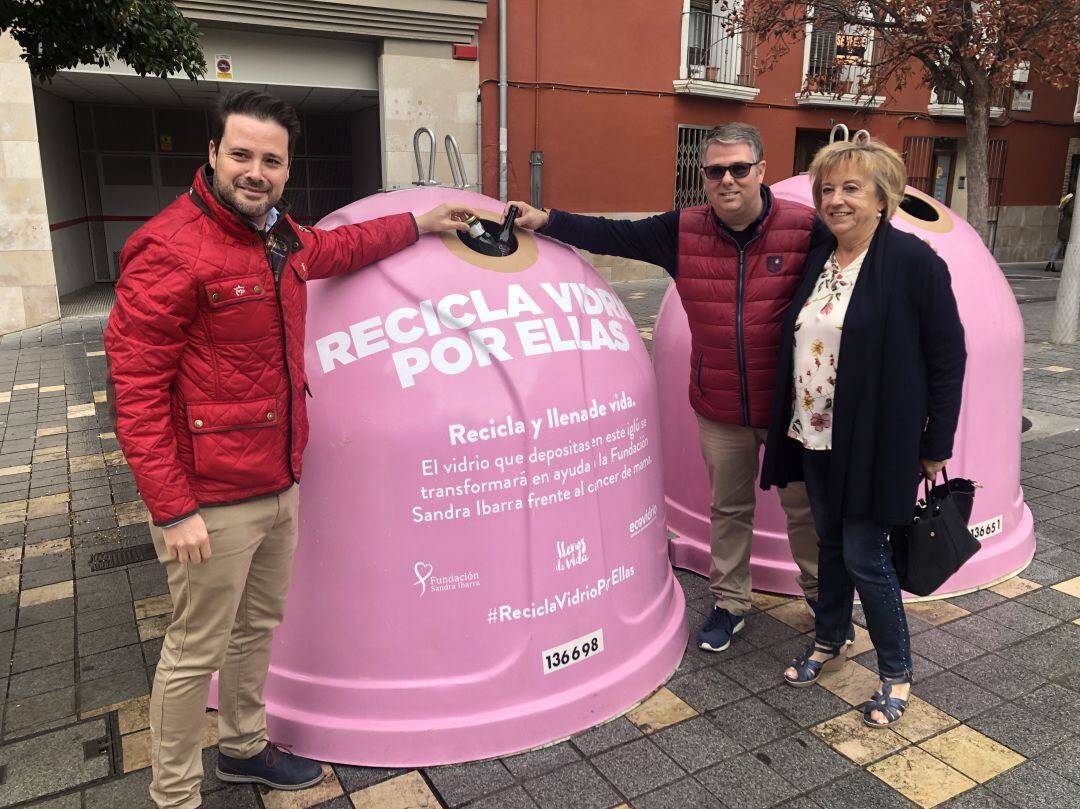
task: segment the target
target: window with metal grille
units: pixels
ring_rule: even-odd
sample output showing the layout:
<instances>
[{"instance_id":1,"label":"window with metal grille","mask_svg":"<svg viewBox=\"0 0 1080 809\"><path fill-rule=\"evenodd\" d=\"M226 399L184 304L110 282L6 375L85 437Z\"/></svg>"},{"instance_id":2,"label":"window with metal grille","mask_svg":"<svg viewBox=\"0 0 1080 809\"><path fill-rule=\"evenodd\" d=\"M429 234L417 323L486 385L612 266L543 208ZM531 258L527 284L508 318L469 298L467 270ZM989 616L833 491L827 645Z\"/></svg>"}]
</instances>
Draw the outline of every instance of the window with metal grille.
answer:
<instances>
[{"instance_id":1,"label":"window with metal grille","mask_svg":"<svg viewBox=\"0 0 1080 809\"><path fill-rule=\"evenodd\" d=\"M934 138L930 136L910 136L905 138L903 148L908 184L913 187L929 195L932 187L931 180L934 143Z\"/></svg>"},{"instance_id":2,"label":"window with metal grille","mask_svg":"<svg viewBox=\"0 0 1080 809\"><path fill-rule=\"evenodd\" d=\"M674 205L675 209L703 204L707 201L700 175L700 163L699 152L700 146L711 127L678 125L677 146L675 165L675 182Z\"/></svg>"},{"instance_id":3,"label":"window with metal grille","mask_svg":"<svg viewBox=\"0 0 1080 809\"><path fill-rule=\"evenodd\" d=\"M806 79L813 81L818 91L830 94L855 94L868 75L871 52L871 30L850 24L839 26L835 23L815 20L808 43Z\"/></svg>"}]
</instances>

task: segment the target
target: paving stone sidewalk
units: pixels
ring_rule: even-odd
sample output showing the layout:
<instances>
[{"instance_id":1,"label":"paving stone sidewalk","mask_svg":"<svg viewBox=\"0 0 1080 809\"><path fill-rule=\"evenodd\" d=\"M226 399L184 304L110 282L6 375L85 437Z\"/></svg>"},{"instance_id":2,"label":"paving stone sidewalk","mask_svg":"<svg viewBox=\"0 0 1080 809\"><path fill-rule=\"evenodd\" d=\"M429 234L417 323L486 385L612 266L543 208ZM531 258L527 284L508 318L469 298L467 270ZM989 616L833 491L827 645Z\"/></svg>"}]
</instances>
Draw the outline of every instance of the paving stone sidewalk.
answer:
<instances>
[{"instance_id":1,"label":"paving stone sidewalk","mask_svg":"<svg viewBox=\"0 0 1080 809\"><path fill-rule=\"evenodd\" d=\"M802 602L759 592L747 625L729 651L715 656L689 647L679 669L665 687L631 713L546 749L474 764L401 771L334 765L318 788L293 794L220 783L209 775L203 789L207 809L408 809L412 808L551 809L620 807L717 809L883 807L1077 807L1080 797L1080 434L1080 351L1045 342L1054 303L1021 287L1046 287L1045 279L1017 277L1013 280L1027 327L1025 405L1037 439L1023 444L1023 486L1037 523L1038 549L1033 563L1015 579L965 596L908 606L918 678L909 715L894 731L864 729L856 709L876 684L874 656L859 613L853 664L808 689L793 690L779 681L783 663L803 647L812 621ZM172 606L161 567L141 554L149 540L146 515L105 413L102 316L83 316L4 337L0 347L0 805L60 809L141 809L149 803L147 694ZM649 341L664 281L614 284ZM711 603L704 578L679 571L693 627L702 620ZM207 712L203 763L212 774L216 748L216 715Z\"/></svg>"}]
</instances>

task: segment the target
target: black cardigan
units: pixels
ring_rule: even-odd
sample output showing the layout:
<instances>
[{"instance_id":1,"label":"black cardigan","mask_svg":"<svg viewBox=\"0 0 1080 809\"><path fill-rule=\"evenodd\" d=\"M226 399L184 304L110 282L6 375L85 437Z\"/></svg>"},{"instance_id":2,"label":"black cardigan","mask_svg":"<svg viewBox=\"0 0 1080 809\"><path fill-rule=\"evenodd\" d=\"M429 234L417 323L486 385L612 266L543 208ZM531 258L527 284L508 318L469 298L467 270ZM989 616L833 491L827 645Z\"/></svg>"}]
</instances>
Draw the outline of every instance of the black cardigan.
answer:
<instances>
[{"instance_id":1,"label":"black cardigan","mask_svg":"<svg viewBox=\"0 0 1080 809\"><path fill-rule=\"evenodd\" d=\"M832 459L829 486L829 514L870 519L891 525L910 521L920 474L919 459L942 460L950 458L960 409L966 358L964 335L946 264L918 237L898 230L883 220L874 236L861 269L845 317L838 360L833 418ZM762 489L802 479L801 443L786 436L792 413L794 323L836 244L834 236L811 251L807 258L805 276L784 319L777 376L761 478Z\"/></svg>"}]
</instances>

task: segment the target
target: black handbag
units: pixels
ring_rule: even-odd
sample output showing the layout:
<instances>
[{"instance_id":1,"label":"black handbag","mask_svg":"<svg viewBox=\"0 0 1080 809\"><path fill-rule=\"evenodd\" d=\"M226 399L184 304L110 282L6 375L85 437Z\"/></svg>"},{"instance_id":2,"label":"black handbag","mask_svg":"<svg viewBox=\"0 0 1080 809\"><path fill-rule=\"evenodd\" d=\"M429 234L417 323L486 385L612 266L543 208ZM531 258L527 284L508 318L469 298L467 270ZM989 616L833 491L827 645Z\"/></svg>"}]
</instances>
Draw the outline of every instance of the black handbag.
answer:
<instances>
[{"instance_id":1,"label":"black handbag","mask_svg":"<svg viewBox=\"0 0 1080 809\"><path fill-rule=\"evenodd\" d=\"M916 595L927 596L934 592L982 547L967 529L977 483L966 479L949 480L943 468L942 473L944 483L931 487L931 481L924 479L924 498L916 504L911 524L894 527L890 534L894 564L901 588Z\"/></svg>"}]
</instances>

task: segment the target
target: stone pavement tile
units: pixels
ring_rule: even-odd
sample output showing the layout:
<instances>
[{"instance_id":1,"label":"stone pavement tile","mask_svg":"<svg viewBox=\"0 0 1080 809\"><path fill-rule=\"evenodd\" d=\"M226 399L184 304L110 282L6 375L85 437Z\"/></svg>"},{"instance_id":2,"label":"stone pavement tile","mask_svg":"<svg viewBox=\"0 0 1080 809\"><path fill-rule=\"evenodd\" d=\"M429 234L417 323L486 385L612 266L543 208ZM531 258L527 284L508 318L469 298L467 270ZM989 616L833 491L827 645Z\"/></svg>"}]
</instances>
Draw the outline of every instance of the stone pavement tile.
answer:
<instances>
[{"instance_id":1,"label":"stone pavement tile","mask_svg":"<svg viewBox=\"0 0 1080 809\"><path fill-rule=\"evenodd\" d=\"M637 797L634 801L634 809L726 809L718 800L708 793L704 787L693 778L684 778L645 795Z\"/></svg>"},{"instance_id":2,"label":"stone pavement tile","mask_svg":"<svg viewBox=\"0 0 1080 809\"><path fill-rule=\"evenodd\" d=\"M939 805L937 809L1020 809L1013 804L994 794L984 787L979 786Z\"/></svg>"},{"instance_id":3,"label":"stone pavement tile","mask_svg":"<svg viewBox=\"0 0 1080 809\"><path fill-rule=\"evenodd\" d=\"M1003 625L980 615L970 615L943 626L942 631L980 647L986 651L998 651L1025 638L1024 634ZM1038 595L1045 591L1039 591L1030 595Z\"/></svg>"},{"instance_id":4,"label":"stone pavement tile","mask_svg":"<svg viewBox=\"0 0 1080 809\"><path fill-rule=\"evenodd\" d=\"M743 809L763 809L792 798L801 791L771 769L757 757L751 754L744 754L721 763L699 773L695 778L726 805Z\"/></svg>"},{"instance_id":5,"label":"stone pavement tile","mask_svg":"<svg viewBox=\"0 0 1080 809\"><path fill-rule=\"evenodd\" d=\"M74 595L74 583L71 579L51 584L27 589L23 588L20 594L20 607L27 607L63 599L72 599Z\"/></svg>"},{"instance_id":6,"label":"stone pavement tile","mask_svg":"<svg viewBox=\"0 0 1080 809\"><path fill-rule=\"evenodd\" d=\"M537 805L529 796L521 786L515 786L509 789L478 800L468 805L468 809L538 809Z\"/></svg>"},{"instance_id":7,"label":"stone pavement tile","mask_svg":"<svg viewBox=\"0 0 1080 809\"><path fill-rule=\"evenodd\" d=\"M918 746L971 779L983 783L1024 762L1026 758L971 728L964 726L959 726Z\"/></svg>"},{"instance_id":8,"label":"stone pavement tile","mask_svg":"<svg viewBox=\"0 0 1080 809\"><path fill-rule=\"evenodd\" d=\"M752 606L763 612L794 600L791 596L778 595L776 594L754 591L751 596Z\"/></svg>"},{"instance_id":9,"label":"stone pavement tile","mask_svg":"<svg viewBox=\"0 0 1080 809\"><path fill-rule=\"evenodd\" d=\"M262 796L263 806L267 809L310 809L345 794L335 773L329 764L322 764L325 776L323 781L311 788L297 791L271 790Z\"/></svg>"},{"instance_id":10,"label":"stone pavement tile","mask_svg":"<svg viewBox=\"0 0 1080 809\"><path fill-rule=\"evenodd\" d=\"M450 806L459 806L471 800L507 787L514 783L514 777L498 759L471 763L431 768L426 769L426 774L438 791Z\"/></svg>"},{"instance_id":11,"label":"stone pavement tile","mask_svg":"<svg viewBox=\"0 0 1080 809\"><path fill-rule=\"evenodd\" d=\"M1034 757L1067 739L1071 735L1068 730L1041 716L1011 703L1005 703L967 721L967 725L1028 758Z\"/></svg>"},{"instance_id":12,"label":"stone pavement tile","mask_svg":"<svg viewBox=\"0 0 1080 809\"><path fill-rule=\"evenodd\" d=\"M818 681L821 687L853 706L861 705L868 699L879 686L880 680L875 672L853 661L849 661L841 670L823 673Z\"/></svg>"},{"instance_id":13,"label":"stone pavement tile","mask_svg":"<svg viewBox=\"0 0 1080 809\"><path fill-rule=\"evenodd\" d=\"M144 769L87 789L84 794L85 809L144 809L156 809L148 793L151 776L150 769Z\"/></svg>"},{"instance_id":14,"label":"stone pavement tile","mask_svg":"<svg viewBox=\"0 0 1080 809\"><path fill-rule=\"evenodd\" d=\"M855 641L847 647L847 654L850 659L871 650L874 648L868 631L861 626L855 625Z\"/></svg>"},{"instance_id":15,"label":"stone pavement tile","mask_svg":"<svg viewBox=\"0 0 1080 809\"><path fill-rule=\"evenodd\" d=\"M840 715L848 710L850 706L840 698L817 686L802 688L794 688L786 684L782 684L759 695L761 699L782 713L801 727L809 727Z\"/></svg>"},{"instance_id":16,"label":"stone pavement tile","mask_svg":"<svg viewBox=\"0 0 1080 809\"><path fill-rule=\"evenodd\" d=\"M729 757L743 753L743 748L706 717L699 717L667 728L656 733L651 737L652 741L686 771L695 772Z\"/></svg>"},{"instance_id":17,"label":"stone pavement tile","mask_svg":"<svg viewBox=\"0 0 1080 809\"><path fill-rule=\"evenodd\" d=\"M936 626L940 626L946 623L968 615L969 611L947 601L940 599L929 601L905 603L905 610L909 615L913 615L926 622Z\"/></svg>"},{"instance_id":18,"label":"stone pavement tile","mask_svg":"<svg viewBox=\"0 0 1080 809\"><path fill-rule=\"evenodd\" d=\"M80 656L86 656L133 644L139 642L138 632L134 624L128 623L110 626L91 632L79 634L79 648Z\"/></svg>"},{"instance_id":19,"label":"stone pavement tile","mask_svg":"<svg viewBox=\"0 0 1080 809\"><path fill-rule=\"evenodd\" d=\"M877 778L864 770L856 771L813 792L810 796L818 806L830 809L896 809L911 809L915 804Z\"/></svg>"},{"instance_id":20,"label":"stone pavement tile","mask_svg":"<svg viewBox=\"0 0 1080 809\"><path fill-rule=\"evenodd\" d=\"M32 803L27 805L26 809L82 809L82 795L76 791L63 796Z\"/></svg>"},{"instance_id":21,"label":"stone pavement tile","mask_svg":"<svg viewBox=\"0 0 1080 809\"><path fill-rule=\"evenodd\" d=\"M1066 571L1073 577L1080 571L1080 553L1068 547L1061 545L1042 549L1035 557L1038 561Z\"/></svg>"},{"instance_id":22,"label":"stone pavement tile","mask_svg":"<svg viewBox=\"0 0 1080 809\"><path fill-rule=\"evenodd\" d=\"M616 719L594 727L576 735L571 738L572 744L586 756L591 756L620 744L642 737L642 732L625 717L620 717Z\"/></svg>"},{"instance_id":23,"label":"stone pavement tile","mask_svg":"<svg viewBox=\"0 0 1080 809\"><path fill-rule=\"evenodd\" d=\"M1017 598L1016 602L1039 610L1064 621L1070 621L1080 617L1080 597L1072 595L1058 589L1053 588L1044 588Z\"/></svg>"},{"instance_id":24,"label":"stone pavement tile","mask_svg":"<svg viewBox=\"0 0 1080 809\"><path fill-rule=\"evenodd\" d=\"M594 757L591 762L603 776L625 795L632 798L684 777L687 773L649 739L640 739Z\"/></svg>"},{"instance_id":25,"label":"stone pavement tile","mask_svg":"<svg viewBox=\"0 0 1080 809\"><path fill-rule=\"evenodd\" d=\"M782 621L765 612L758 612L746 616L746 627L741 634L755 647L761 649L773 646L801 635L801 633Z\"/></svg>"},{"instance_id":26,"label":"stone pavement tile","mask_svg":"<svg viewBox=\"0 0 1080 809\"><path fill-rule=\"evenodd\" d=\"M8 700L14 700L37 695L75 685L75 677L74 660L69 660L36 669L20 674L12 675L8 682Z\"/></svg>"},{"instance_id":27,"label":"stone pavement tile","mask_svg":"<svg viewBox=\"0 0 1080 809\"><path fill-rule=\"evenodd\" d=\"M1080 600L1080 576L1076 577L1053 585L1053 589L1057 590Z\"/></svg>"},{"instance_id":28,"label":"stone pavement tile","mask_svg":"<svg viewBox=\"0 0 1080 809\"><path fill-rule=\"evenodd\" d=\"M882 758L907 746L907 741L898 735L890 728L870 728L863 723L861 709L849 712L811 728L811 732L830 747L858 764L863 765Z\"/></svg>"},{"instance_id":29,"label":"stone pavement tile","mask_svg":"<svg viewBox=\"0 0 1080 809\"><path fill-rule=\"evenodd\" d=\"M989 588L992 591L1007 598L1013 598L1024 593L1038 589L1042 585L1017 576L1000 583Z\"/></svg>"},{"instance_id":30,"label":"stone pavement tile","mask_svg":"<svg viewBox=\"0 0 1080 809\"><path fill-rule=\"evenodd\" d=\"M753 749L776 739L792 735L798 731L798 727L777 710L756 697L751 698L727 705L711 713L710 717L720 730L738 744L747 749Z\"/></svg>"},{"instance_id":31,"label":"stone pavement tile","mask_svg":"<svg viewBox=\"0 0 1080 809\"><path fill-rule=\"evenodd\" d=\"M973 684L976 690L987 690L1005 699L1013 699L1031 691L1042 685L1045 681L1042 677L1026 669L1009 656L990 654L961 664L952 670L954 674L958 674ZM981 712L986 708L980 708L977 712ZM920 679L920 693L922 687Z\"/></svg>"},{"instance_id":32,"label":"stone pavement tile","mask_svg":"<svg viewBox=\"0 0 1080 809\"><path fill-rule=\"evenodd\" d=\"M994 621L1024 634L1030 635L1044 631L1058 624L1059 619L1014 600L1008 603L987 609L980 614L984 618Z\"/></svg>"},{"instance_id":33,"label":"stone pavement tile","mask_svg":"<svg viewBox=\"0 0 1080 809\"><path fill-rule=\"evenodd\" d=\"M697 711L665 687L661 688L644 702L626 714L626 718L645 733L648 734L698 715Z\"/></svg>"},{"instance_id":34,"label":"stone pavement tile","mask_svg":"<svg viewBox=\"0 0 1080 809\"><path fill-rule=\"evenodd\" d=\"M125 671L103 678L79 683L77 687L78 703L81 712L145 695L150 691L145 668L139 667L138 669Z\"/></svg>"},{"instance_id":35,"label":"stone pavement tile","mask_svg":"<svg viewBox=\"0 0 1080 809\"><path fill-rule=\"evenodd\" d=\"M1015 660L1026 668L1037 672L1047 678L1057 678L1080 670L1080 626L1071 623L1060 625L1012 647L1011 652Z\"/></svg>"},{"instance_id":36,"label":"stone pavement tile","mask_svg":"<svg viewBox=\"0 0 1080 809\"><path fill-rule=\"evenodd\" d=\"M958 724L957 719L923 700L918 695L911 695L903 722L899 723L892 728L895 733L909 742L918 743Z\"/></svg>"},{"instance_id":37,"label":"stone pavement tile","mask_svg":"<svg viewBox=\"0 0 1080 809\"><path fill-rule=\"evenodd\" d=\"M976 786L974 781L919 748L910 748L867 767L868 771L924 809L929 809Z\"/></svg>"},{"instance_id":38,"label":"stone pavement tile","mask_svg":"<svg viewBox=\"0 0 1080 809\"><path fill-rule=\"evenodd\" d=\"M911 641L912 651L947 669L983 654L986 650L948 633L941 629L934 629L913 637Z\"/></svg>"},{"instance_id":39,"label":"stone pavement tile","mask_svg":"<svg viewBox=\"0 0 1080 809\"><path fill-rule=\"evenodd\" d=\"M1080 694L1055 683L1049 683L1014 701L1018 707L1039 715L1064 728L1074 732L1080 725Z\"/></svg>"},{"instance_id":40,"label":"stone pavement tile","mask_svg":"<svg viewBox=\"0 0 1080 809\"><path fill-rule=\"evenodd\" d=\"M78 787L109 775L109 757L104 755L86 758L83 743L106 736L107 728L103 721L97 720L34 737L15 741L0 747L0 759L6 766L4 789L0 793L0 803L6 807L43 795L49 795ZM54 806L64 806L54 802Z\"/></svg>"},{"instance_id":41,"label":"stone pavement tile","mask_svg":"<svg viewBox=\"0 0 1080 809\"><path fill-rule=\"evenodd\" d=\"M71 617L20 629L16 633L11 673L18 673L74 658L74 621Z\"/></svg>"},{"instance_id":42,"label":"stone pavement tile","mask_svg":"<svg viewBox=\"0 0 1080 809\"><path fill-rule=\"evenodd\" d=\"M128 604L132 601L130 587L127 577L123 571L111 571L111 572L90 576L77 580L76 593L79 611L97 609L117 604Z\"/></svg>"},{"instance_id":43,"label":"stone pavement tile","mask_svg":"<svg viewBox=\"0 0 1080 809\"><path fill-rule=\"evenodd\" d=\"M20 608L18 618L18 623L20 628L36 625L74 616L74 600L70 598Z\"/></svg>"},{"instance_id":44,"label":"stone pavement tile","mask_svg":"<svg viewBox=\"0 0 1080 809\"><path fill-rule=\"evenodd\" d=\"M986 784L989 790L1023 809L1075 809L1077 798L1077 784L1067 780L1036 762L1029 761L1004 773Z\"/></svg>"},{"instance_id":45,"label":"stone pavement tile","mask_svg":"<svg viewBox=\"0 0 1080 809\"><path fill-rule=\"evenodd\" d=\"M66 493L33 498L27 501L27 509L26 516L28 520L43 517L55 516L67 514L70 496Z\"/></svg>"},{"instance_id":46,"label":"stone pavement tile","mask_svg":"<svg viewBox=\"0 0 1080 809\"><path fill-rule=\"evenodd\" d=\"M950 598L949 602L954 605L973 613L1001 603L1007 598L989 589L979 590L963 595Z\"/></svg>"},{"instance_id":47,"label":"stone pavement tile","mask_svg":"<svg viewBox=\"0 0 1080 809\"><path fill-rule=\"evenodd\" d=\"M805 731L796 735L771 743L755 752L755 757L796 787L798 791L807 791L822 785L851 771L855 768L847 759L839 755L813 735Z\"/></svg>"},{"instance_id":48,"label":"stone pavement tile","mask_svg":"<svg viewBox=\"0 0 1080 809\"><path fill-rule=\"evenodd\" d=\"M30 570L24 561L21 589L25 590L64 582L70 580L72 576L71 560L66 560L62 563L48 567Z\"/></svg>"},{"instance_id":49,"label":"stone pavement tile","mask_svg":"<svg viewBox=\"0 0 1080 809\"><path fill-rule=\"evenodd\" d=\"M586 762L579 762L554 772L526 782L523 786L535 802L543 809L565 809L572 806L576 809L604 809L616 805L620 799L614 789Z\"/></svg>"},{"instance_id":50,"label":"stone pavement tile","mask_svg":"<svg viewBox=\"0 0 1080 809\"><path fill-rule=\"evenodd\" d=\"M5 576L0 576L0 594L4 595L14 593L18 594L19 588L19 576L18 573Z\"/></svg>"},{"instance_id":51,"label":"stone pavement tile","mask_svg":"<svg viewBox=\"0 0 1080 809\"><path fill-rule=\"evenodd\" d=\"M961 721L965 721L1001 703L1001 698L992 692L981 688L977 685L951 672L944 672L925 680L919 680L916 686L918 695L929 703Z\"/></svg>"},{"instance_id":52,"label":"stone pavement tile","mask_svg":"<svg viewBox=\"0 0 1080 809\"><path fill-rule=\"evenodd\" d=\"M84 634L119 624L134 623L133 611L131 603L121 603L99 609L78 613L78 628L80 635Z\"/></svg>"},{"instance_id":53,"label":"stone pavement tile","mask_svg":"<svg viewBox=\"0 0 1080 809\"><path fill-rule=\"evenodd\" d=\"M1038 561L1033 561L1023 572L1025 578L1043 585L1051 585L1062 581L1072 577L1074 574L1066 570L1053 565Z\"/></svg>"},{"instance_id":54,"label":"stone pavement tile","mask_svg":"<svg viewBox=\"0 0 1080 809\"><path fill-rule=\"evenodd\" d=\"M418 771L414 770L351 793L349 797L356 809L440 809L441 805Z\"/></svg>"},{"instance_id":55,"label":"stone pavement tile","mask_svg":"<svg viewBox=\"0 0 1080 809\"><path fill-rule=\"evenodd\" d=\"M202 795L203 804L199 809L258 809L256 794L250 785L243 785L233 784L221 790ZM324 803L325 809L340 809L341 803L336 808ZM297 795L302 793L277 793L271 792L270 794ZM345 807L348 805L343 796L340 800L345 801ZM268 803L263 805L268 807Z\"/></svg>"},{"instance_id":56,"label":"stone pavement tile","mask_svg":"<svg viewBox=\"0 0 1080 809\"><path fill-rule=\"evenodd\" d=\"M704 668L687 675L681 675L669 681L667 685L667 689L699 713L709 711L747 696L748 692L732 680L713 668Z\"/></svg>"},{"instance_id":57,"label":"stone pavement tile","mask_svg":"<svg viewBox=\"0 0 1080 809\"><path fill-rule=\"evenodd\" d=\"M164 614L171 614L173 610L173 606L171 596L167 595L156 596L140 599L134 602L135 615L137 620Z\"/></svg>"},{"instance_id":58,"label":"stone pavement tile","mask_svg":"<svg viewBox=\"0 0 1080 809\"><path fill-rule=\"evenodd\" d=\"M32 696L9 700L5 706L4 727L5 737L10 738L14 733L58 720L74 720L76 712L75 707L75 687L68 687Z\"/></svg>"},{"instance_id":59,"label":"stone pavement tile","mask_svg":"<svg viewBox=\"0 0 1080 809\"><path fill-rule=\"evenodd\" d=\"M26 559L57 555L62 555L66 559L71 550L70 539L64 537L43 541L39 541L32 544L27 544L24 551Z\"/></svg>"},{"instance_id":60,"label":"stone pavement tile","mask_svg":"<svg viewBox=\"0 0 1080 809\"><path fill-rule=\"evenodd\" d=\"M774 656L765 651L755 650L746 654L731 658L724 657L712 666L718 671L752 693L757 693L773 687L779 683L782 676L783 666Z\"/></svg>"},{"instance_id":61,"label":"stone pavement tile","mask_svg":"<svg viewBox=\"0 0 1080 809\"><path fill-rule=\"evenodd\" d=\"M549 746L501 759L506 767L516 779L521 780L539 776L568 764L579 761L581 757L575 749L567 742Z\"/></svg>"},{"instance_id":62,"label":"stone pavement tile","mask_svg":"<svg viewBox=\"0 0 1080 809\"><path fill-rule=\"evenodd\" d=\"M804 600L794 600L785 603L771 610L767 614L793 628L796 632L804 634L812 632L815 626L814 617Z\"/></svg>"},{"instance_id":63,"label":"stone pavement tile","mask_svg":"<svg viewBox=\"0 0 1080 809\"><path fill-rule=\"evenodd\" d=\"M162 637L166 634L168 627L172 620L171 611L169 614L159 615L141 620L137 622L139 640L143 642Z\"/></svg>"},{"instance_id":64,"label":"stone pavement tile","mask_svg":"<svg viewBox=\"0 0 1080 809\"><path fill-rule=\"evenodd\" d=\"M368 767L335 764L334 767L346 793L352 793L397 776L404 774L408 771L403 769Z\"/></svg>"},{"instance_id":65,"label":"stone pavement tile","mask_svg":"<svg viewBox=\"0 0 1080 809\"><path fill-rule=\"evenodd\" d=\"M1039 755L1035 760L1039 765L1052 771L1066 779L1080 784L1080 737L1073 737L1059 745Z\"/></svg>"},{"instance_id":66,"label":"stone pavement tile","mask_svg":"<svg viewBox=\"0 0 1080 809\"><path fill-rule=\"evenodd\" d=\"M159 660L164 639L163 637L140 643L142 650L144 661L147 666L156 667Z\"/></svg>"},{"instance_id":67,"label":"stone pavement tile","mask_svg":"<svg viewBox=\"0 0 1080 809\"><path fill-rule=\"evenodd\" d=\"M138 643L91 655L81 657L79 661L80 679L85 682L145 667L141 648Z\"/></svg>"},{"instance_id":68,"label":"stone pavement tile","mask_svg":"<svg viewBox=\"0 0 1080 809\"><path fill-rule=\"evenodd\" d=\"M150 696L148 694L118 703L99 707L80 714L81 719L116 711L119 730L121 734L128 734L149 728L149 706Z\"/></svg>"}]
</instances>

